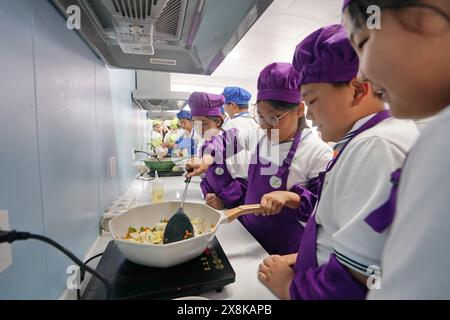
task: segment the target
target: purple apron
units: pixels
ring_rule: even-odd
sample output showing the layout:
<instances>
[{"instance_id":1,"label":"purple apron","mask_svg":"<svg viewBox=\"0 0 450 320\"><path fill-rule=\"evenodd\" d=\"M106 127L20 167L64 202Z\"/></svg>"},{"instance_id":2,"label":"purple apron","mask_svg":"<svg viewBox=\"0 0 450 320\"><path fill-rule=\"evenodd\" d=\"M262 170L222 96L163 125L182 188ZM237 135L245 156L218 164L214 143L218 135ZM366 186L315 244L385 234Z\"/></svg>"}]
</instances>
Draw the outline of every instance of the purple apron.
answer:
<instances>
[{"instance_id":1,"label":"purple apron","mask_svg":"<svg viewBox=\"0 0 450 320\"><path fill-rule=\"evenodd\" d=\"M304 231L294 269L296 273L295 277L290 287L290 293L291 299L364 299L368 289L352 276L343 265L338 262L335 255L331 253L329 262L322 266L318 267L316 248L317 226L314 212L309 219ZM375 115L356 131L343 147L335 158L328 165L326 170L319 175L320 180L319 196L319 202L326 174L330 172L351 140L359 134L371 128L390 117L389 111L385 110Z\"/></svg>"},{"instance_id":2,"label":"purple apron","mask_svg":"<svg viewBox=\"0 0 450 320\"><path fill-rule=\"evenodd\" d=\"M298 218L298 209L291 209L285 206L280 213L276 215L265 216L259 215L244 215L238 218L243 225L264 248L270 254L288 254L297 252L299 247L302 234L304 229ZM290 165L296 152L301 139L301 131L299 130L295 136L294 140L286 158L275 175L261 175L261 169L271 167L270 161L266 164L262 164L260 160L259 143L256 152L256 159L254 154L249 168L248 177L248 188L245 200L245 204L257 204L261 202L261 198L266 194L275 191L287 191L287 183Z\"/></svg>"},{"instance_id":3,"label":"purple apron","mask_svg":"<svg viewBox=\"0 0 450 320\"><path fill-rule=\"evenodd\" d=\"M225 161L230 155L227 154L226 146L233 142L234 148L232 151L236 152L237 148L236 132L235 128L227 131L222 131L221 135L215 137L209 142L202 146L202 153L211 146L211 154L214 158L216 160L214 164L210 166L202 179L200 186L204 197L209 193L213 193L222 200L225 208L233 208L240 205L244 202L247 186L247 182L245 179L239 178L234 179L228 171Z\"/></svg>"},{"instance_id":4,"label":"purple apron","mask_svg":"<svg viewBox=\"0 0 450 320\"><path fill-rule=\"evenodd\" d=\"M381 233L387 229L391 224L394 218L395 213L396 209L397 197L398 187L401 175L402 169L398 169L391 174L391 180L392 186L389 199L381 206L375 210L366 217L365 222L375 230L376 232Z\"/></svg>"}]
</instances>

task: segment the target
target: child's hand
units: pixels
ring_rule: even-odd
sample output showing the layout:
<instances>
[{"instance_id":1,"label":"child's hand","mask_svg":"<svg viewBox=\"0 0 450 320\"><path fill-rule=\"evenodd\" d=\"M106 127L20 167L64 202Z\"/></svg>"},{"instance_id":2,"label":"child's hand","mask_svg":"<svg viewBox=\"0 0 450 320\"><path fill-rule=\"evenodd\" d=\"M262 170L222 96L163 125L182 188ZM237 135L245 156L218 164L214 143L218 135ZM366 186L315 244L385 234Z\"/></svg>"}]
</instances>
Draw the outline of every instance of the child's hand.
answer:
<instances>
[{"instance_id":1,"label":"child's hand","mask_svg":"<svg viewBox=\"0 0 450 320\"><path fill-rule=\"evenodd\" d=\"M296 193L284 191L275 191L264 195L261 200L261 206L263 210L261 213L263 215L271 215L280 213L284 206L288 207L292 209L297 209L300 204L300 196Z\"/></svg>"},{"instance_id":2,"label":"child's hand","mask_svg":"<svg viewBox=\"0 0 450 320\"><path fill-rule=\"evenodd\" d=\"M288 300L290 297L289 288L293 280L295 275L294 270L290 266L285 256L273 255L263 260L263 261L259 266L258 279L262 282L277 296L282 299Z\"/></svg>"},{"instance_id":3,"label":"child's hand","mask_svg":"<svg viewBox=\"0 0 450 320\"><path fill-rule=\"evenodd\" d=\"M210 193L206 195L205 199L207 204L212 207L218 210L220 210L224 208L224 204L223 204L222 200L213 193Z\"/></svg>"},{"instance_id":4,"label":"child's hand","mask_svg":"<svg viewBox=\"0 0 450 320\"><path fill-rule=\"evenodd\" d=\"M187 161L186 165L186 169L189 173L185 176L190 177L203 175L214 161L214 159L210 156L206 156L203 158L193 157Z\"/></svg>"},{"instance_id":5,"label":"child's hand","mask_svg":"<svg viewBox=\"0 0 450 320\"><path fill-rule=\"evenodd\" d=\"M162 146L163 146L170 149L174 147L175 145L174 143L166 142L168 143L163 143Z\"/></svg>"},{"instance_id":6,"label":"child's hand","mask_svg":"<svg viewBox=\"0 0 450 320\"><path fill-rule=\"evenodd\" d=\"M287 196L285 195L288 193L281 191L276 191L264 195L261 200L261 206L262 210L261 214L264 215L272 215L280 213L280 212L285 205L288 200Z\"/></svg>"},{"instance_id":7,"label":"child's hand","mask_svg":"<svg viewBox=\"0 0 450 320\"><path fill-rule=\"evenodd\" d=\"M294 266L296 262L298 253L294 253L296 254L292 254L281 256L281 258L285 258L284 259L289 266Z\"/></svg>"}]
</instances>

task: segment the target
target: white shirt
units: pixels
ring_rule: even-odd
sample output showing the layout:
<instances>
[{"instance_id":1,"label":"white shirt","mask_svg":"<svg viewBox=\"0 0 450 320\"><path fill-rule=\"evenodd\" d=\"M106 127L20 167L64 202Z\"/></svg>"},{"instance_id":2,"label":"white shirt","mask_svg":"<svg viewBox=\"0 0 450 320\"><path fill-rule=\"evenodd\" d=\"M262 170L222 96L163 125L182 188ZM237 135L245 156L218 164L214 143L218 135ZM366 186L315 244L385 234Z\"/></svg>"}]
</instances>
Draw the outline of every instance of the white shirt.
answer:
<instances>
[{"instance_id":1,"label":"white shirt","mask_svg":"<svg viewBox=\"0 0 450 320\"><path fill-rule=\"evenodd\" d=\"M170 140L173 139L171 140L177 141L179 138L183 136L184 132L184 130L182 129L178 129L174 130L170 130L165 136L164 139L164 143L168 143L172 142ZM174 138L172 139L172 136L174 136Z\"/></svg>"},{"instance_id":2,"label":"white shirt","mask_svg":"<svg viewBox=\"0 0 450 320\"><path fill-rule=\"evenodd\" d=\"M401 167L406 155L416 140L418 133L416 125L411 121L394 119L390 118L356 136L345 149L333 168L326 176L322 192L321 200L317 206L316 219L318 225L317 234L317 257L319 265L327 263L333 251L341 263L350 268L363 274L368 274L372 270L367 268L375 265L379 271L381 253L389 229L381 233L374 231L364 220L370 213L388 200L391 188L390 176L392 172ZM351 131L357 130L374 115L370 115L356 122Z\"/></svg>"},{"instance_id":3,"label":"white shirt","mask_svg":"<svg viewBox=\"0 0 450 320\"><path fill-rule=\"evenodd\" d=\"M193 128L190 133L188 131L183 129L183 131L181 135L180 134L180 138L186 139L190 139L191 137L194 141L195 146L196 144L196 148L199 147L202 142L202 137L195 132Z\"/></svg>"},{"instance_id":4,"label":"white shirt","mask_svg":"<svg viewBox=\"0 0 450 320\"><path fill-rule=\"evenodd\" d=\"M421 132L437 117L435 116L431 117L422 119L414 120L414 121L419 129L420 133Z\"/></svg>"},{"instance_id":5,"label":"white shirt","mask_svg":"<svg viewBox=\"0 0 450 320\"><path fill-rule=\"evenodd\" d=\"M251 151L256 150L257 138L257 133L260 127L251 115L246 113L246 114L228 119L223 126L223 130L237 129L238 133L237 137L239 145L244 149L227 159L226 163L230 173L234 178L239 177L247 179L249 162L251 157Z\"/></svg>"},{"instance_id":6,"label":"white shirt","mask_svg":"<svg viewBox=\"0 0 450 320\"><path fill-rule=\"evenodd\" d=\"M248 112L244 112L242 115L238 115L238 114L230 118L224 123L223 128L225 130L232 129L230 128L242 129L250 126L252 128L258 128L259 126L257 122L255 120Z\"/></svg>"},{"instance_id":7,"label":"white shirt","mask_svg":"<svg viewBox=\"0 0 450 320\"><path fill-rule=\"evenodd\" d=\"M441 112L425 129L410 153L403 171L399 188L397 210L391 229L391 233L386 243L382 258L382 268L381 289L371 291L368 299L450 299L450 145L450 106Z\"/></svg>"},{"instance_id":8,"label":"white shirt","mask_svg":"<svg viewBox=\"0 0 450 320\"><path fill-rule=\"evenodd\" d=\"M320 172L324 171L328 163L332 158L332 149L315 134L309 128L302 131L302 139L297 149L289 169L287 184L287 189L290 190L294 185L298 184L304 186L308 185L308 181L318 176ZM261 139L260 152L260 160L263 164L269 162L273 164L267 172L268 175L273 175L277 173L279 167L286 158L292 145L293 141L290 141L280 144L270 141L266 135Z\"/></svg>"}]
</instances>

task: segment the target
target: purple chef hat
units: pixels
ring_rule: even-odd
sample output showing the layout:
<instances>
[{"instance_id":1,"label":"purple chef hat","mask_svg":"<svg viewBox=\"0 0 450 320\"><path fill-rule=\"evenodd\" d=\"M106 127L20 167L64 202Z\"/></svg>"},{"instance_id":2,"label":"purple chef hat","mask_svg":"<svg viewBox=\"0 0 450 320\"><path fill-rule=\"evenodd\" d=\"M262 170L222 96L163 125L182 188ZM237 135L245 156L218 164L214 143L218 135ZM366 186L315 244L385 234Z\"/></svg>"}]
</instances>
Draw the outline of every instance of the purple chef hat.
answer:
<instances>
[{"instance_id":1,"label":"purple chef hat","mask_svg":"<svg viewBox=\"0 0 450 320\"><path fill-rule=\"evenodd\" d=\"M258 79L257 90L258 88L257 101L266 100L277 100L292 103L299 103L301 100L299 86L299 74L290 63L272 63L265 67L261 72Z\"/></svg>"},{"instance_id":2,"label":"purple chef hat","mask_svg":"<svg viewBox=\"0 0 450 320\"><path fill-rule=\"evenodd\" d=\"M353 0L344 0L342 11L344 11Z\"/></svg>"},{"instance_id":3,"label":"purple chef hat","mask_svg":"<svg viewBox=\"0 0 450 320\"><path fill-rule=\"evenodd\" d=\"M190 95L188 100L188 104L190 107L192 116L221 116L221 107L224 103L224 98L222 95L218 95L202 92L195 92Z\"/></svg>"},{"instance_id":4,"label":"purple chef hat","mask_svg":"<svg viewBox=\"0 0 450 320\"><path fill-rule=\"evenodd\" d=\"M322 28L314 32L297 45L294 55L293 62L293 66L300 74L300 85L311 83L319 83L323 82L327 83L342 82L346 82L357 76L359 65L359 61L356 53L352 47L345 31L341 25L336 24Z\"/></svg>"}]
</instances>

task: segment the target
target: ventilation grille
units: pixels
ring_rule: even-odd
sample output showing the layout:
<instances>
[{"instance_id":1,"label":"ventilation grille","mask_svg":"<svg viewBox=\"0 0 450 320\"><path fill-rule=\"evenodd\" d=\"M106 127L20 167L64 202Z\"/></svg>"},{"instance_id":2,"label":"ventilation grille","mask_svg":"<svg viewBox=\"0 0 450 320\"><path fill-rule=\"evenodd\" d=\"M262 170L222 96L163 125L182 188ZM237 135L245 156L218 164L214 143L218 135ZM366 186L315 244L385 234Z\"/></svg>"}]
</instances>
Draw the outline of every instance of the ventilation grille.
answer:
<instances>
[{"instance_id":1,"label":"ventilation grille","mask_svg":"<svg viewBox=\"0 0 450 320\"><path fill-rule=\"evenodd\" d=\"M175 37L178 35L180 27L182 14L183 10L183 4L182 0L169 0L159 16L156 22L156 28L157 32Z\"/></svg>"},{"instance_id":2,"label":"ventilation grille","mask_svg":"<svg viewBox=\"0 0 450 320\"><path fill-rule=\"evenodd\" d=\"M90 11L93 18L99 27L107 34L113 27L113 19L118 20L133 24L139 23L145 25L150 20L155 21L155 38L164 41L180 41L185 21L185 15L188 4L188 0L83 0L88 11Z\"/></svg>"},{"instance_id":3,"label":"ventilation grille","mask_svg":"<svg viewBox=\"0 0 450 320\"><path fill-rule=\"evenodd\" d=\"M152 3L157 4L157 0L111 0L116 14L120 15L124 18L139 19L145 20L147 17L151 17L152 9Z\"/></svg>"},{"instance_id":4,"label":"ventilation grille","mask_svg":"<svg viewBox=\"0 0 450 320\"><path fill-rule=\"evenodd\" d=\"M155 112L164 112L173 113L171 117L174 117L176 113L183 109L187 104L187 100L181 99L176 100L170 99L150 99L134 98L134 100L141 108L145 110L149 110Z\"/></svg>"}]
</instances>

